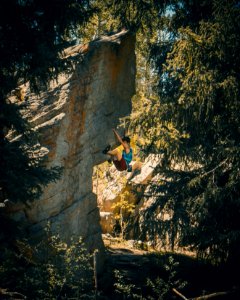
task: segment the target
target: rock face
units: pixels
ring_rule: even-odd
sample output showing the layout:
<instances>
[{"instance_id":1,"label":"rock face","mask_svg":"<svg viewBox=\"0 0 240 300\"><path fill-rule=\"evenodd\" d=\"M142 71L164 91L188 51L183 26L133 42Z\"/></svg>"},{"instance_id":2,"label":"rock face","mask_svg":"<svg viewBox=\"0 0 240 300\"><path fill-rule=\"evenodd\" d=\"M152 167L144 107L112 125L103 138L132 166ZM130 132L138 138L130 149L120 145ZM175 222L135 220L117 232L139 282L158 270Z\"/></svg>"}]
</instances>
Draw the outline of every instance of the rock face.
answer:
<instances>
[{"instance_id":1,"label":"rock face","mask_svg":"<svg viewBox=\"0 0 240 300\"><path fill-rule=\"evenodd\" d=\"M103 251L103 245L101 237L100 219L96 196L92 191L92 174L94 166L103 162L107 157L101 153L107 144L115 142L111 128L118 126L119 118L129 114L131 110L131 98L135 92L135 36L125 31L100 39L83 46L75 46L65 50L65 55L72 57L75 63L74 71L69 75L63 75L58 78L58 82L52 82L49 90L43 92L38 96L26 93L29 99L30 105L29 117L41 135L41 143L48 151L48 166L63 166L62 178L55 183L48 185L40 199L36 200L29 208L15 208L14 217L26 221L31 235L39 236L48 221L52 223L52 230L66 239L74 235L81 236L90 250L97 248Z\"/></svg>"},{"instance_id":2,"label":"rock face","mask_svg":"<svg viewBox=\"0 0 240 300\"><path fill-rule=\"evenodd\" d=\"M100 209L101 225L103 233L113 234L116 221L114 217L114 211L115 213L114 205L120 201L120 197L126 192L128 192L127 199L129 203L136 205L136 209L135 213L138 217L139 213L139 210L141 210L143 205L142 201L139 205L139 200L132 190L139 189L136 187L141 185L141 190L147 189L148 183L152 180L154 169L160 164L162 159L161 155L157 155L151 154L143 162L141 173L131 179L130 178L131 174L126 171L122 172L118 172L114 166L108 167L107 172L108 172L108 176L105 174L102 179L98 179L96 175L93 182L94 186L94 190L98 197L98 201Z\"/></svg>"}]
</instances>

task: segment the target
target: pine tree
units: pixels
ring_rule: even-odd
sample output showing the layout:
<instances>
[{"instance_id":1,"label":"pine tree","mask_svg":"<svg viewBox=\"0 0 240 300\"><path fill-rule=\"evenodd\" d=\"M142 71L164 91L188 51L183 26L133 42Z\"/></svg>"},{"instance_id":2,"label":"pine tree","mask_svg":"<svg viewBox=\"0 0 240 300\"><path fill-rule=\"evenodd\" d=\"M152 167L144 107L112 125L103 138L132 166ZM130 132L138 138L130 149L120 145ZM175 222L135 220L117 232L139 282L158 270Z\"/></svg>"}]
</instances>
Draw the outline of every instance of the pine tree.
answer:
<instances>
[{"instance_id":1,"label":"pine tree","mask_svg":"<svg viewBox=\"0 0 240 300\"><path fill-rule=\"evenodd\" d=\"M31 91L37 93L42 89L47 87L51 79L55 79L60 72L68 72L71 68L71 61L62 58L62 52L68 46L73 44L76 37L76 29L80 26L84 26L95 10L91 6L88 0L30 0L2 0L0 4L0 121L0 196L1 242L0 261L4 260L8 254L8 249L12 248L16 251L15 243L17 239L22 239L25 234L21 229L22 225L9 218L6 208L9 203L23 203L27 205L33 200L39 197L43 188L50 182L58 179L61 174L59 166L47 169L44 163L45 157L42 152L37 135L31 127L28 121L22 117L21 110L26 108L26 103L22 95L17 93L20 103L13 103L8 99L13 90L17 91L20 84L29 83Z\"/></svg>"},{"instance_id":2,"label":"pine tree","mask_svg":"<svg viewBox=\"0 0 240 300\"><path fill-rule=\"evenodd\" d=\"M26 202L35 198L41 193L42 186L59 177L58 168L47 170L43 165L42 158L39 154L40 148L37 144L37 139L28 122L22 118L20 111L25 104L17 105L9 101L9 94L22 83L29 82L32 91L37 92L48 84L50 80L56 78L59 73L71 69L71 64L66 60L61 59L62 51L73 42L74 30L79 25L83 26L94 12L88 1L62 0L42 1L14 0L3 0L0 4L0 36L1 40L0 53L0 171L0 201L9 200L13 202ZM10 140L9 135L13 130L16 136L21 135L20 139Z\"/></svg>"},{"instance_id":3,"label":"pine tree","mask_svg":"<svg viewBox=\"0 0 240 300\"><path fill-rule=\"evenodd\" d=\"M238 256L240 244L238 218L240 206L239 197L239 92L239 21L240 13L238 1L160 1L148 1L149 9L144 15L136 10L141 10L141 6L132 6L115 0L116 14L121 14L121 20L128 28L132 27L141 31L146 23L150 29L154 23L158 39L150 43L153 66L153 72L158 73L157 97L153 97L150 102L145 105L145 114L139 114L134 120L134 126L142 129L141 133L149 152L163 153L166 164L159 169L164 179L155 184L152 188L153 195L157 197L157 202L146 212L146 217L151 223L148 227L155 224L163 238L168 231L173 248L176 242L185 246L191 246L201 255L212 258L214 262L232 261L239 262ZM160 212L158 208L172 212L172 219L165 221L156 221L155 212ZM156 10L158 18L157 24L153 15L151 20L145 18L150 10ZM143 4L143 0L136 1ZM142 16L136 21L137 16ZM180 168L176 169L176 163Z\"/></svg>"}]
</instances>

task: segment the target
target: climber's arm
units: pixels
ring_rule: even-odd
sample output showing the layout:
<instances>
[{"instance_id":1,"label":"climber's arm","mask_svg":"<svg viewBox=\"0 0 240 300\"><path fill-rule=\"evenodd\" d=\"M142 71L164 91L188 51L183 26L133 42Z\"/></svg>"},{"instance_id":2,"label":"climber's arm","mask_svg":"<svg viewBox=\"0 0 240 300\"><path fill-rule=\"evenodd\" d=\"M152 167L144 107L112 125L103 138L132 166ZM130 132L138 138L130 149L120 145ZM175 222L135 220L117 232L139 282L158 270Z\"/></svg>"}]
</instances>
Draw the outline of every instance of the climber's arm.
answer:
<instances>
[{"instance_id":1,"label":"climber's arm","mask_svg":"<svg viewBox=\"0 0 240 300\"><path fill-rule=\"evenodd\" d=\"M124 146L124 144L121 137L119 135L116 131L117 130L113 129L114 134L116 138L121 144L122 145Z\"/></svg>"}]
</instances>

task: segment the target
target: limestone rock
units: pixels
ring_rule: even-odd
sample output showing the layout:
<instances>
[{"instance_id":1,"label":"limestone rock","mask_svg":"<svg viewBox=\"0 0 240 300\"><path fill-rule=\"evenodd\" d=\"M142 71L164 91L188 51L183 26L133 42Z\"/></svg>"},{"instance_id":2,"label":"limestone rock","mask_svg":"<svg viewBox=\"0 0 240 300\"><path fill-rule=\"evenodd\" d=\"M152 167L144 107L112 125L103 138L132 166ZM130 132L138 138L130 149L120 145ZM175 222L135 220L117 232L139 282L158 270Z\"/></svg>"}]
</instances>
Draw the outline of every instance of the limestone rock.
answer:
<instances>
[{"instance_id":1,"label":"limestone rock","mask_svg":"<svg viewBox=\"0 0 240 300\"><path fill-rule=\"evenodd\" d=\"M68 239L73 235L82 236L90 251L96 248L103 252L103 245L101 237L100 218L96 196L92 191L92 177L93 167L107 159L102 153L107 144L114 142L112 128L118 126L119 118L128 115L131 111L131 98L135 92L135 38L131 33L124 31L112 36L107 36L83 46L75 46L65 50L65 57L72 57L74 64L74 69L72 73L67 75L61 75L56 82L52 82L49 89L41 92L38 96L29 93L27 86L25 99L28 99L30 107L26 114L41 135L41 143L48 152L48 166L63 166L63 173L61 179L54 183L48 185L40 199L31 204L30 208L19 206L11 208L16 217L25 221L32 236L40 236L47 221L51 222L53 232L59 233L63 238Z\"/></svg>"}]
</instances>

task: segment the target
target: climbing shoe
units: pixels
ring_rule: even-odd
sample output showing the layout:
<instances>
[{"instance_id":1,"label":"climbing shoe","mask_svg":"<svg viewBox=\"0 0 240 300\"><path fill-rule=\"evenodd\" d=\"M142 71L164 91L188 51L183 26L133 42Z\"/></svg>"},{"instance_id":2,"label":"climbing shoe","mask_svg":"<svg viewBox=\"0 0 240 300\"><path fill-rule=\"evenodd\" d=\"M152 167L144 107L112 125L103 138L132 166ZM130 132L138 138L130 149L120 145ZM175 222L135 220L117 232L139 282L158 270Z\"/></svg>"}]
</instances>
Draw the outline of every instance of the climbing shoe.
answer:
<instances>
[{"instance_id":1,"label":"climbing shoe","mask_svg":"<svg viewBox=\"0 0 240 300\"><path fill-rule=\"evenodd\" d=\"M109 144L102 152L103 154L107 154L109 150L110 151L111 150L111 146Z\"/></svg>"},{"instance_id":2,"label":"climbing shoe","mask_svg":"<svg viewBox=\"0 0 240 300\"><path fill-rule=\"evenodd\" d=\"M137 169L133 171L128 180L130 180L137 176L137 175L141 174L141 170Z\"/></svg>"},{"instance_id":3,"label":"climbing shoe","mask_svg":"<svg viewBox=\"0 0 240 300\"><path fill-rule=\"evenodd\" d=\"M136 176L140 174L141 174L141 169L138 169L134 170L133 174L134 172L134 176Z\"/></svg>"}]
</instances>

